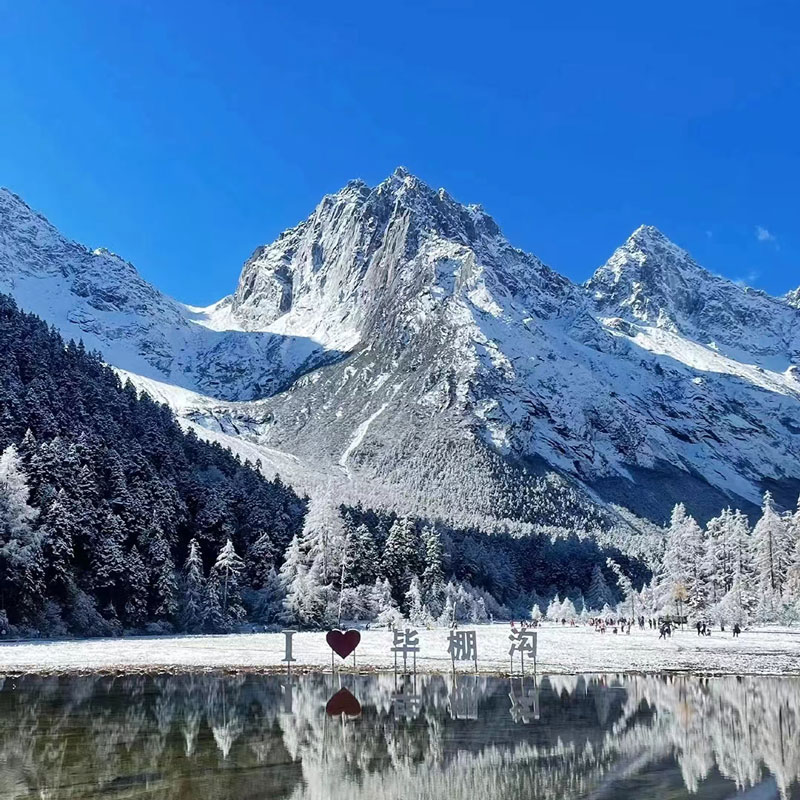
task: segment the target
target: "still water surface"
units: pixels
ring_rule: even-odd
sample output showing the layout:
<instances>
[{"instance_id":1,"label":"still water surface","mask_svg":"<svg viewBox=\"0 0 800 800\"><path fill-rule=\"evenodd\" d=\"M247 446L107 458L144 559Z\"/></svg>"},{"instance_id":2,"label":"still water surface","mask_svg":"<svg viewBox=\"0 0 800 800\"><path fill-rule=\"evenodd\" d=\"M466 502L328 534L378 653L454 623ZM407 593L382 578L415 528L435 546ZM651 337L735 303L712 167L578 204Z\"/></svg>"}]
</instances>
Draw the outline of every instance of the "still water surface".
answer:
<instances>
[{"instance_id":1,"label":"still water surface","mask_svg":"<svg viewBox=\"0 0 800 800\"><path fill-rule=\"evenodd\" d=\"M392 676L278 676L164 675L158 676L5 678L0 691L0 796L1 800L171 798L183 800L272 800L277 798L341 800L492 800L502 798L621 800L627 798L800 798L800 679L577 676L556 676L524 681L472 676L399 678Z\"/></svg>"}]
</instances>

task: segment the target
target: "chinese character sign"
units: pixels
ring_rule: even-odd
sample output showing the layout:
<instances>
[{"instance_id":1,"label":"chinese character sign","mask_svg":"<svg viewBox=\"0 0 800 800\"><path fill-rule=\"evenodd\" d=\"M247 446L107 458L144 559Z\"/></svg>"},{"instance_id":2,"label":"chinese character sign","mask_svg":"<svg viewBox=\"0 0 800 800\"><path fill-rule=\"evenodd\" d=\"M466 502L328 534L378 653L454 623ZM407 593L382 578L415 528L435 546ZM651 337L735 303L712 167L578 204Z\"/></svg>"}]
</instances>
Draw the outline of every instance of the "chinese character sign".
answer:
<instances>
[{"instance_id":1,"label":"chinese character sign","mask_svg":"<svg viewBox=\"0 0 800 800\"><path fill-rule=\"evenodd\" d=\"M451 630L449 634L448 645L448 650L455 670L455 661L473 661L476 672L477 670L477 637L475 631L463 631Z\"/></svg>"},{"instance_id":2,"label":"chinese character sign","mask_svg":"<svg viewBox=\"0 0 800 800\"><path fill-rule=\"evenodd\" d=\"M416 655L419 650L419 644L418 631L406 628L405 630L395 630L393 633L393 646L390 651L394 653L395 663L395 670L397 667L397 657L400 653L403 658L403 669L407 671L407 659L409 653L413 654L413 668L416 673Z\"/></svg>"},{"instance_id":3,"label":"chinese character sign","mask_svg":"<svg viewBox=\"0 0 800 800\"><path fill-rule=\"evenodd\" d=\"M513 630L509 637L511 644L509 655L511 659L511 668L513 673L514 654L518 652L520 656L521 669L524 671L524 659L527 653L533 660L535 670L536 666L537 644L537 632L529 629L520 630Z\"/></svg>"},{"instance_id":4,"label":"chinese character sign","mask_svg":"<svg viewBox=\"0 0 800 800\"><path fill-rule=\"evenodd\" d=\"M285 637L285 655L281 662L287 663L287 669L291 669L291 663L296 661L292 653L292 649L293 643L292 638L296 631L292 630L284 630L283 633Z\"/></svg>"}]
</instances>

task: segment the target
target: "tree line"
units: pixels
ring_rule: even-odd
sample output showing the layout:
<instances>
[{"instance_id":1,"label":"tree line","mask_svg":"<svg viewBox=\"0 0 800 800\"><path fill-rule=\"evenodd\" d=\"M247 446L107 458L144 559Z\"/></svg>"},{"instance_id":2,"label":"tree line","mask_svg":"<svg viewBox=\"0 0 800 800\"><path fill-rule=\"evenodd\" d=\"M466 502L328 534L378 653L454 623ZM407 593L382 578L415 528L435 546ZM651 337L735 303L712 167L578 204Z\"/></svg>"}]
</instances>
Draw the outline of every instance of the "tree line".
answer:
<instances>
[{"instance_id":1,"label":"tree line","mask_svg":"<svg viewBox=\"0 0 800 800\"><path fill-rule=\"evenodd\" d=\"M740 511L728 508L701 527L680 503L674 507L670 522L654 545L652 579L637 590L625 571L610 563L619 576L619 587L625 597L621 609L639 609L645 615L675 614L726 625L776 622L791 623L800 621L800 504L796 510L782 512L777 507L769 491L764 495L761 515L752 527L747 516Z\"/></svg>"}]
</instances>

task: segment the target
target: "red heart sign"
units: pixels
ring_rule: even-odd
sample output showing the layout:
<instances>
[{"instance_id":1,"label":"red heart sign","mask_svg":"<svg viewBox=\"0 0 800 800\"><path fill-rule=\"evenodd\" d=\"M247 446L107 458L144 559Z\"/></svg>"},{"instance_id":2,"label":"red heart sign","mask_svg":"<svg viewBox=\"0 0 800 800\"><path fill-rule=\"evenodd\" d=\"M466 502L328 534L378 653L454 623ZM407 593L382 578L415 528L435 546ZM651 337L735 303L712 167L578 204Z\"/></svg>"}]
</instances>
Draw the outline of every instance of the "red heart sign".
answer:
<instances>
[{"instance_id":1,"label":"red heart sign","mask_svg":"<svg viewBox=\"0 0 800 800\"><path fill-rule=\"evenodd\" d=\"M354 651L360 642L361 636L359 630L349 630L345 632L340 630L330 630L326 636L326 641L334 652L344 659Z\"/></svg>"},{"instance_id":2,"label":"red heart sign","mask_svg":"<svg viewBox=\"0 0 800 800\"><path fill-rule=\"evenodd\" d=\"M346 688L342 688L331 697L326 706L326 713L331 716L337 716L343 714L352 717L358 717L362 712L362 708L357 698Z\"/></svg>"}]
</instances>

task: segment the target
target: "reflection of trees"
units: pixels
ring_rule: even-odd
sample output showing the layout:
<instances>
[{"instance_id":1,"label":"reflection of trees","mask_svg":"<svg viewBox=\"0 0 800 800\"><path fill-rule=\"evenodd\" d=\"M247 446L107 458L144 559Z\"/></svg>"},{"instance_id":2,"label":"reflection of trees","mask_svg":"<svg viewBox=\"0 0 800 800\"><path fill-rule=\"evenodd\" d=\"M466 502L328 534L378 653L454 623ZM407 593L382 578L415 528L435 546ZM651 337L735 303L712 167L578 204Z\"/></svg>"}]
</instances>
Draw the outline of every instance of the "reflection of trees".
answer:
<instances>
[{"instance_id":1,"label":"reflection of trees","mask_svg":"<svg viewBox=\"0 0 800 800\"><path fill-rule=\"evenodd\" d=\"M625 782L642 778L653 766L670 771L675 784L694 792L703 784L743 788L757 784L768 769L787 798L800 773L800 679L709 679L640 677L626 678L558 676L539 682L540 719L529 725L514 725L509 714L508 681L461 676L478 696L478 721L457 718L453 683L444 677L419 676L415 689L422 699L420 714L411 720L397 719L391 705L396 686L392 676L342 677L363 705L364 714L354 722L328 718L324 704L340 684L330 676L285 677L190 675L7 679L0 687L0 796L12 800L35 798L158 797L166 800L285 797L294 800L441 798L480 800L518 796L542 799L625 796Z\"/></svg>"},{"instance_id":2,"label":"reflection of trees","mask_svg":"<svg viewBox=\"0 0 800 800\"><path fill-rule=\"evenodd\" d=\"M788 797L800 780L800 678L723 678L702 680L686 677L638 677L626 680L627 698L623 715L616 723L607 745L620 752L648 754L653 760L670 756L677 759L686 788L694 792L714 768L741 789L755 785L761 780L765 769L774 776L782 796ZM644 705L655 711L651 725L639 726L629 724Z\"/></svg>"},{"instance_id":3,"label":"reflection of trees","mask_svg":"<svg viewBox=\"0 0 800 800\"><path fill-rule=\"evenodd\" d=\"M301 770L285 750L277 723L281 688L273 681L211 676L19 678L12 689L7 680L0 693L0 798L11 800L36 797L70 800L111 796L122 799L148 797L208 800L263 800L265 784L270 787L270 797L287 797L301 777Z\"/></svg>"}]
</instances>

